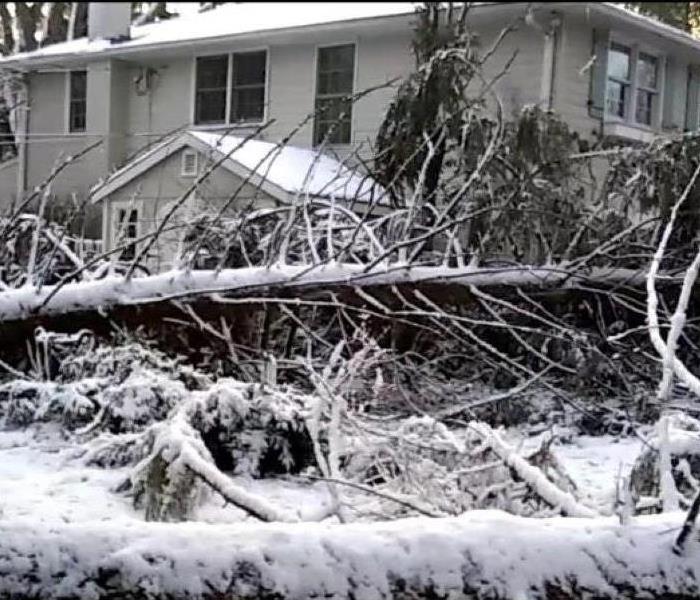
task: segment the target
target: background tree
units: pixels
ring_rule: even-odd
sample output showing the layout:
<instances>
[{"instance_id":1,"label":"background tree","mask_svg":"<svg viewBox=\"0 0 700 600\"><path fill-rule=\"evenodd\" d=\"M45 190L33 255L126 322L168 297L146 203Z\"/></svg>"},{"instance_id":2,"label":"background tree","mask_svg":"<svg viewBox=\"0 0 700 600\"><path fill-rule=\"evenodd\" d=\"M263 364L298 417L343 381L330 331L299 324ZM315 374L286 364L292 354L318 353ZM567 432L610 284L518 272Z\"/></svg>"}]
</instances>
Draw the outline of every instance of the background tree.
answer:
<instances>
[{"instance_id":1,"label":"background tree","mask_svg":"<svg viewBox=\"0 0 700 600\"><path fill-rule=\"evenodd\" d=\"M654 17L665 23L692 33L696 32L700 26L700 3L696 2L627 2L624 7L635 10L645 15Z\"/></svg>"}]
</instances>

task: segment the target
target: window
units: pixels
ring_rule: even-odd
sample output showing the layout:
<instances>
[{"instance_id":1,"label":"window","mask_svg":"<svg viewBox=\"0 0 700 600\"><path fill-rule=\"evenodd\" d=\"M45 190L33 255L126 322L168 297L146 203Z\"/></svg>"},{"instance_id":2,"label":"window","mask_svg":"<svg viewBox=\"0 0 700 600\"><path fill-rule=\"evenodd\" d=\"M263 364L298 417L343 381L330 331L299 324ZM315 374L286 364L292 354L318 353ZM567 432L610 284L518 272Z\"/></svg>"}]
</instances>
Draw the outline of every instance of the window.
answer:
<instances>
[{"instance_id":1,"label":"window","mask_svg":"<svg viewBox=\"0 0 700 600\"><path fill-rule=\"evenodd\" d=\"M656 96L658 92L657 85L657 58L653 56L640 52L637 64L637 90L635 119L639 123L651 126L652 122Z\"/></svg>"},{"instance_id":2,"label":"window","mask_svg":"<svg viewBox=\"0 0 700 600\"><path fill-rule=\"evenodd\" d=\"M193 177L197 175L198 169L197 153L192 151L185 151L182 155L181 172L181 176L186 177Z\"/></svg>"},{"instance_id":3,"label":"window","mask_svg":"<svg viewBox=\"0 0 700 600\"><path fill-rule=\"evenodd\" d=\"M198 124L254 123L260 122L264 119L267 51L256 51L197 58L196 62L195 91L195 109L194 122Z\"/></svg>"},{"instance_id":4,"label":"window","mask_svg":"<svg viewBox=\"0 0 700 600\"><path fill-rule=\"evenodd\" d=\"M227 98L228 62L228 54L219 56L197 58L196 70L195 124L212 124L225 122Z\"/></svg>"},{"instance_id":5,"label":"window","mask_svg":"<svg viewBox=\"0 0 700 600\"><path fill-rule=\"evenodd\" d=\"M71 71L69 74L69 132L86 132L86 110L87 88L87 71Z\"/></svg>"},{"instance_id":6,"label":"window","mask_svg":"<svg viewBox=\"0 0 700 600\"><path fill-rule=\"evenodd\" d=\"M245 122L258 122L263 121L265 97L266 63L266 51L233 54L233 77L230 121L234 123Z\"/></svg>"},{"instance_id":7,"label":"window","mask_svg":"<svg viewBox=\"0 0 700 600\"><path fill-rule=\"evenodd\" d=\"M317 62L315 111L317 111L314 123L314 145L319 145L325 140L332 144L349 144L351 140L352 102L347 97L353 94L355 44L319 48Z\"/></svg>"},{"instance_id":8,"label":"window","mask_svg":"<svg viewBox=\"0 0 700 600\"><path fill-rule=\"evenodd\" d=\"M118 259L125 261L129 261L134 259L136 255L136 240L138 236L138 210L135 208L117 208L117 225L115 237L115 247L125 246Z\"/></svg>"},{"instance_id":9,"label":"window","mask_svg":"<svg viewBox=\"0 0 700 600\"><path fill-rule=\"evenodd\" d=\"M610 46L608 57L608 70L606 94L606 114L616 119L647 126L653 126L658 112L659 98L659 58L641 51L634 47L625 46L614 42Z\"/></svg>"}]
</instances>

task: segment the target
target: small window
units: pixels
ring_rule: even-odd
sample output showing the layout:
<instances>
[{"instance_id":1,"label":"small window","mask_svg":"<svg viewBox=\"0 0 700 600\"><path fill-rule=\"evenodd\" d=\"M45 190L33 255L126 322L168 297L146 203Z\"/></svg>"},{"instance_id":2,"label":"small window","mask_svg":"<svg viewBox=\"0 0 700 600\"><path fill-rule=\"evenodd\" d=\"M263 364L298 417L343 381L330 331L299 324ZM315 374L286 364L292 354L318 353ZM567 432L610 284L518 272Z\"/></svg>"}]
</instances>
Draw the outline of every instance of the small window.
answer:
<instances>
[{"instance_id":1,"label":"small window","mask_svg":"<svg viewBox=\"0 0 700 600\"><path fill-rule=\"evenodd\" d=\"M228 67L228 55L197 58L196 66L195 115L195 124L211 124L224 123L226 118Z\"/></svg>"},{"instance_id":2,"label":"small window","mask_svg":"<svg viewBox=\"0 0 700 600\"><path fill-rule=\"evenodd\" d=\"M181 174L184 177L193 177L197 175L198 171L198 157L196 152L190 151L186 151L182 153Z\"/></svg>"},{"instance_id":3,"label":"small window","mask_svg":"<svg viewBox=\"0 0 700 600\"><path fill-rule=\"evenodd\" d=\"M69 76L69 132L86 132L86 112L87 90L87 71L70 71Z\"/></svg>"},{"instance_id":4,"label":"small window","mask_svg":"<svg viewBox=\"0 0 700 600\"><path fill-rule=\"evenodd\" d=\"M239 53L233 55L233 75L230 123L261 122L264 116L266 69L267 55L266 51Z\"/></svg>"},{"instance_id":5,"label":"small window","mask_svg":"<svg viewBox=\"0 0 700 600\"><path fill-rule=\"evenodd\" d=\"M135 208L121 208L117 210L117 226L115 234L115 247L125 246L119 257L120 260L127 261L133 260L136 255L136 241L138 237L138 210Z\"/></svg>"},{"instance_id":6,"label":"small window","mask_svg":"<svg viewBox=\"0 0 700 600\"><path fill-rule=\"evenodd\" d=\"M354 43L340 46L327 47L318 49L315 108L317 112L314 122L314 145L319 145L325 140L332 144L349 144L351 140L352 102L348 97L353 94L355 47Z\"/></svg>"}]
</instances>

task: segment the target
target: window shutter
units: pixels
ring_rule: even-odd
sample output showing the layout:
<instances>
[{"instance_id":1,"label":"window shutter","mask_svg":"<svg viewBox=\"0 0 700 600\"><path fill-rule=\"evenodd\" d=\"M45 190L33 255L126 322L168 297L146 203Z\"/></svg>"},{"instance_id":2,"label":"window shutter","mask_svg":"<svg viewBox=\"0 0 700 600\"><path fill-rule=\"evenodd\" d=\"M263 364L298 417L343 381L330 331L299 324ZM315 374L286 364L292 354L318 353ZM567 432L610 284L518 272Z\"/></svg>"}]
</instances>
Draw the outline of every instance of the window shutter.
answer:
<instances>
[{"instance_id":1,"label":"window shutter","mask_svg":"<svg viewBox=\"0 0 700 600\"><path fill-rule=\"evenodd\" d=\"M700 125L698 112L700 108L700 102L699 98L700 90L700 66L692 65L688 68L687 102L686 104L685 127L686 131L696 131Z\"/></svg>"},{"instance_id":2,"label":"window shutter","mask_svg":"<svg viewBox=\"0 0 700 600\"><path fill-rule=\"evenodd\" d=\"M686 75L684 70L679 62L668 55L665 60L665 73L663 89L662 105L662 127L665 129L682 129L684 125L685 99L682 94L677 93L678 90L687 89Z\"/></svg>"},{"instance_id":3,"label":"window shutter","mask_svg":"<svg viewBox=\"0 0 700 600\"><path fill-rule=\"evenodd\" d=\"M589 99L588 103L590 116L597 118L603 118L605 111L605 102L607 78L608 51L610 39L610 30L597 28L593 32L593 54L596 56L591 69L591 77Z\"/></svg>"}]
</instances>

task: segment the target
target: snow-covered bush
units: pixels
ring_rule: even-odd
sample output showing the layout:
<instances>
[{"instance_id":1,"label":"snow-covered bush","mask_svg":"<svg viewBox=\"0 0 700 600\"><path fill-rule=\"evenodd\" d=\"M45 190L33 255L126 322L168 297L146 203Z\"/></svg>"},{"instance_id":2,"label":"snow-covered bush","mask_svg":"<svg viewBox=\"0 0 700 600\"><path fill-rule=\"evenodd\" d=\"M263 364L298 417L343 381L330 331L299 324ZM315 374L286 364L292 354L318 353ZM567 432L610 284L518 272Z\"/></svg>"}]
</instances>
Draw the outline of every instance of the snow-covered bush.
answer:
<instances>
[{"instance_id":1,"label":"snow-covered bush","mask_svg":"<svg viewBox=\"0 0 700 600\"><path fill-rule=\"evenodd\" d=\"M138 431L155 422L164 420L172 409L187 397L188 392L181 382L173 380L158 372L137 367L122 382L106 387L101 394L103 429L116 433Z\"/></svg>"},{"instance_id":2,"label":"snow-covered bush","mask_svg":"<svg viewBox=\"0 0 700 600\"><path fill-rule=\"evenodd\" d=\"M288 472L298 472L313 461L313 452L305 421L307 398L290 388L281 388L242 383L231 379L222 379L201 395L192 407L190 419L193 426L201 435L219 467L223 470L258 476Z\"/></svg>"},{"instance_id":3,"label":"snow-covered bush","mask_svg":"<svg viewBox=\"0 0 700 600\"><path fill-rule=\"evenodd\" d=\"M97 409L96 403L70 385L57 384L53 382L42 382L15 380L0 385L0 422L6 427L25 427L31 423L45 421L52 421L60 423L68 430L72 430L84 425L92 419Z\"/></svg>"},{"instance_id":4,"label":"snow-covered bush","mask_svg":"<svg viewBox=\"0 0 700 600\"><path fill-rule=\"evenodd\" d=\"M125 381L134 371L148 369L173 379L181 381L189 389L201 389L211 384L211 379L204 373L184 364L181 359L171 358L161 351L142 342L130 340L123 342L118 341L114 344L103 343L86 352L79 352L64 359L59 367L58 380L68 382L77 381L87 378L107 379L114 382Z\"/></svg>"}]
</instances>

